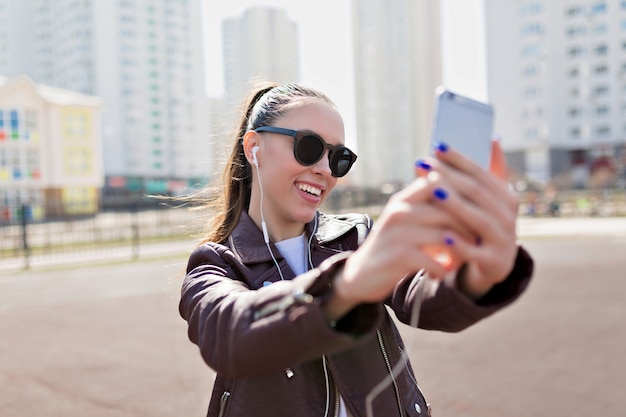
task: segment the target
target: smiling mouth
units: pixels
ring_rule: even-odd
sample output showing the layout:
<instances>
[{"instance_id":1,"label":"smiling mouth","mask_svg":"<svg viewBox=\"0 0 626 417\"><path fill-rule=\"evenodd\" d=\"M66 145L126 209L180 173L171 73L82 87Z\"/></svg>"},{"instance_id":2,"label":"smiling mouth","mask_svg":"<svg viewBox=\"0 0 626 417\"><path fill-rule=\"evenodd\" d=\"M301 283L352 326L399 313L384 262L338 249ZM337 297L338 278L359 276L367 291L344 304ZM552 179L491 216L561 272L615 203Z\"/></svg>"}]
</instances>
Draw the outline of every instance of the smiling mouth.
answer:
<instances>
[{"instance_id":1,"label":"smiling mouth","mask_svg":"<svg viewBox=\"0 0 626 417\"><path fill-rule=\"evenodd\" d=\"M296 184L297 188L313 196L319 197L321 195L322 191L322 190L316 187L306 184L305 184L300 183Z\"/></svg>"}]
</instances>

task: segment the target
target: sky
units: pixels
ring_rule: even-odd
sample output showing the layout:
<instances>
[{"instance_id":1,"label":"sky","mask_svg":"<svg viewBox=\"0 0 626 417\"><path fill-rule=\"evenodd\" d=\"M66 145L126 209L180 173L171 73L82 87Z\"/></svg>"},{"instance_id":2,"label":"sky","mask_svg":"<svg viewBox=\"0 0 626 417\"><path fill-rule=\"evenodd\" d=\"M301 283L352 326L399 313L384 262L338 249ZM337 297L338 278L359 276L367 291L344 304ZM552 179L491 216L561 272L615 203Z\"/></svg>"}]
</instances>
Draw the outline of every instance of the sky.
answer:
<instances>
[{"instance_id":1,"label":"sky","mask_svg":"<svg viewBox=\"0 0 626 417\"><path fill-rule=\"evenodd\" d=\"M221 21L226 18L240 17L244 10L252 6L268 6L284 9L288 17L298 24L301 51L301 82L324 92L335 102L343 116L346 127L347 143L355 134L354 83L352 73L351 0L319 0L308 2L288 0L204 0L205 14L205 40L207 72L207 91L210 97L220 97L223 93ZM481 100L486 100L486 81L485 76L483 19L482 14L483 0L442 0L442 25L444 84L454 91ZM319 60L319 50L324 50L326 59Z\"/></svg>"}]
</instances>

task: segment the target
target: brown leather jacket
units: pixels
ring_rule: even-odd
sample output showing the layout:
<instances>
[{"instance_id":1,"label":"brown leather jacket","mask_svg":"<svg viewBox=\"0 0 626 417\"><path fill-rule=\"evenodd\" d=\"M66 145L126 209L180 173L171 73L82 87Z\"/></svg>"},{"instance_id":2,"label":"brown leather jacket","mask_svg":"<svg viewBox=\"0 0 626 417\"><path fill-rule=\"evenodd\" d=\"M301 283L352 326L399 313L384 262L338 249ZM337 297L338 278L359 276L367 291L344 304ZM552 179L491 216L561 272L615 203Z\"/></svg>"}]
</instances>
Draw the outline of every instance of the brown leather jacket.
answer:
<instances>
[{"instance_id":1,"label":"brown leather jacket","mask_svg":"<svg viewBox=\"0 0 626 417\"><path fill-rule=\"evenodd\" d=\"M350 414L356 417L366 416L366 397L379 382L391 374L391 383L372 402L374 416L411 416L430 415L429 407L419 389L409 363L400 373L392 374L393 367L401 358L404 347L397 329L383 304L364 304L355 308L333 327L324 320L321 307L332 291L332 278L335 270L343 264L350 251L356 249L371 227L371 220L365 215L330 216L319 213L317 228L313 222L307 225L308 234L316 228L310 251L315 269L296 277L275 246L271 246L285 278L282 282L260 231L247 213L243 213L238 225L226 244L205 244L197 247L190 257L179 306L180 314L188 323L188 336L197 345L206 363L217 372L208 412L209 417L228 416L304 416L319 417L336 415L340 393ZM472 301L447 284L436 285L425 292L418 327L452 332L460 331L508 304L522 293L532 275L533 261L520 247L513 272L503 283L497 285L479 302ZM412 279L404 279L385 303L401 322L408 323L416 287Z\"/></svg>"}]
</instances>

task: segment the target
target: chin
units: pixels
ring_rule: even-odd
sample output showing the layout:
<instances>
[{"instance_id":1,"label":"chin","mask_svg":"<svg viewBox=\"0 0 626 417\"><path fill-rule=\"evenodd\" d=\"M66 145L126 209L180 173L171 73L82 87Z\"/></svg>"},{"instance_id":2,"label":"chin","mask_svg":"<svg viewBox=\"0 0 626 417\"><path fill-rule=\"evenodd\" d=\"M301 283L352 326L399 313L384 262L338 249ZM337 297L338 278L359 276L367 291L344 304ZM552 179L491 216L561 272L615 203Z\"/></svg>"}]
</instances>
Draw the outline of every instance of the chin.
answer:
<instances>
[{"instance_id":1,"label":"chin","mask_svg":"<svg viewBox=\"0 0 626 417\"><path fill-rule=\"evenodd\" d=\"M303 212L299 213L295 216L294 216L299 223L303 223L305 224L310 222L315 218L317 210L317 208L312 210L307 210L307 212Z\"/></svg>"}]
</instances>

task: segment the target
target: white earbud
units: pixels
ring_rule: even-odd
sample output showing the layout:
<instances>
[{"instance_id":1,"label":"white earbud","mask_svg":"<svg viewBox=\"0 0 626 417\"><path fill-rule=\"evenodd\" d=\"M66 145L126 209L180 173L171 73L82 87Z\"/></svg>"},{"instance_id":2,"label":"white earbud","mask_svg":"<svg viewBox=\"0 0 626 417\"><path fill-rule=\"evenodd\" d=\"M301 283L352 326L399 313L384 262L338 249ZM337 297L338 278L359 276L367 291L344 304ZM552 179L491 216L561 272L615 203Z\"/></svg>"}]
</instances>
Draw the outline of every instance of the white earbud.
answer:
<instances>
[{"instance_id":1,"label":"white earbud","mask_svg":"<svg viewBox=\"0 0 626 417\"><path fill-rule=\"evenodd\" d=\"M257 155L256 155L259 149L259 146L254 146L252 149L253 160L253 164L257 167L258 167L258 162Z\"/></svg>"}]
</instances>

